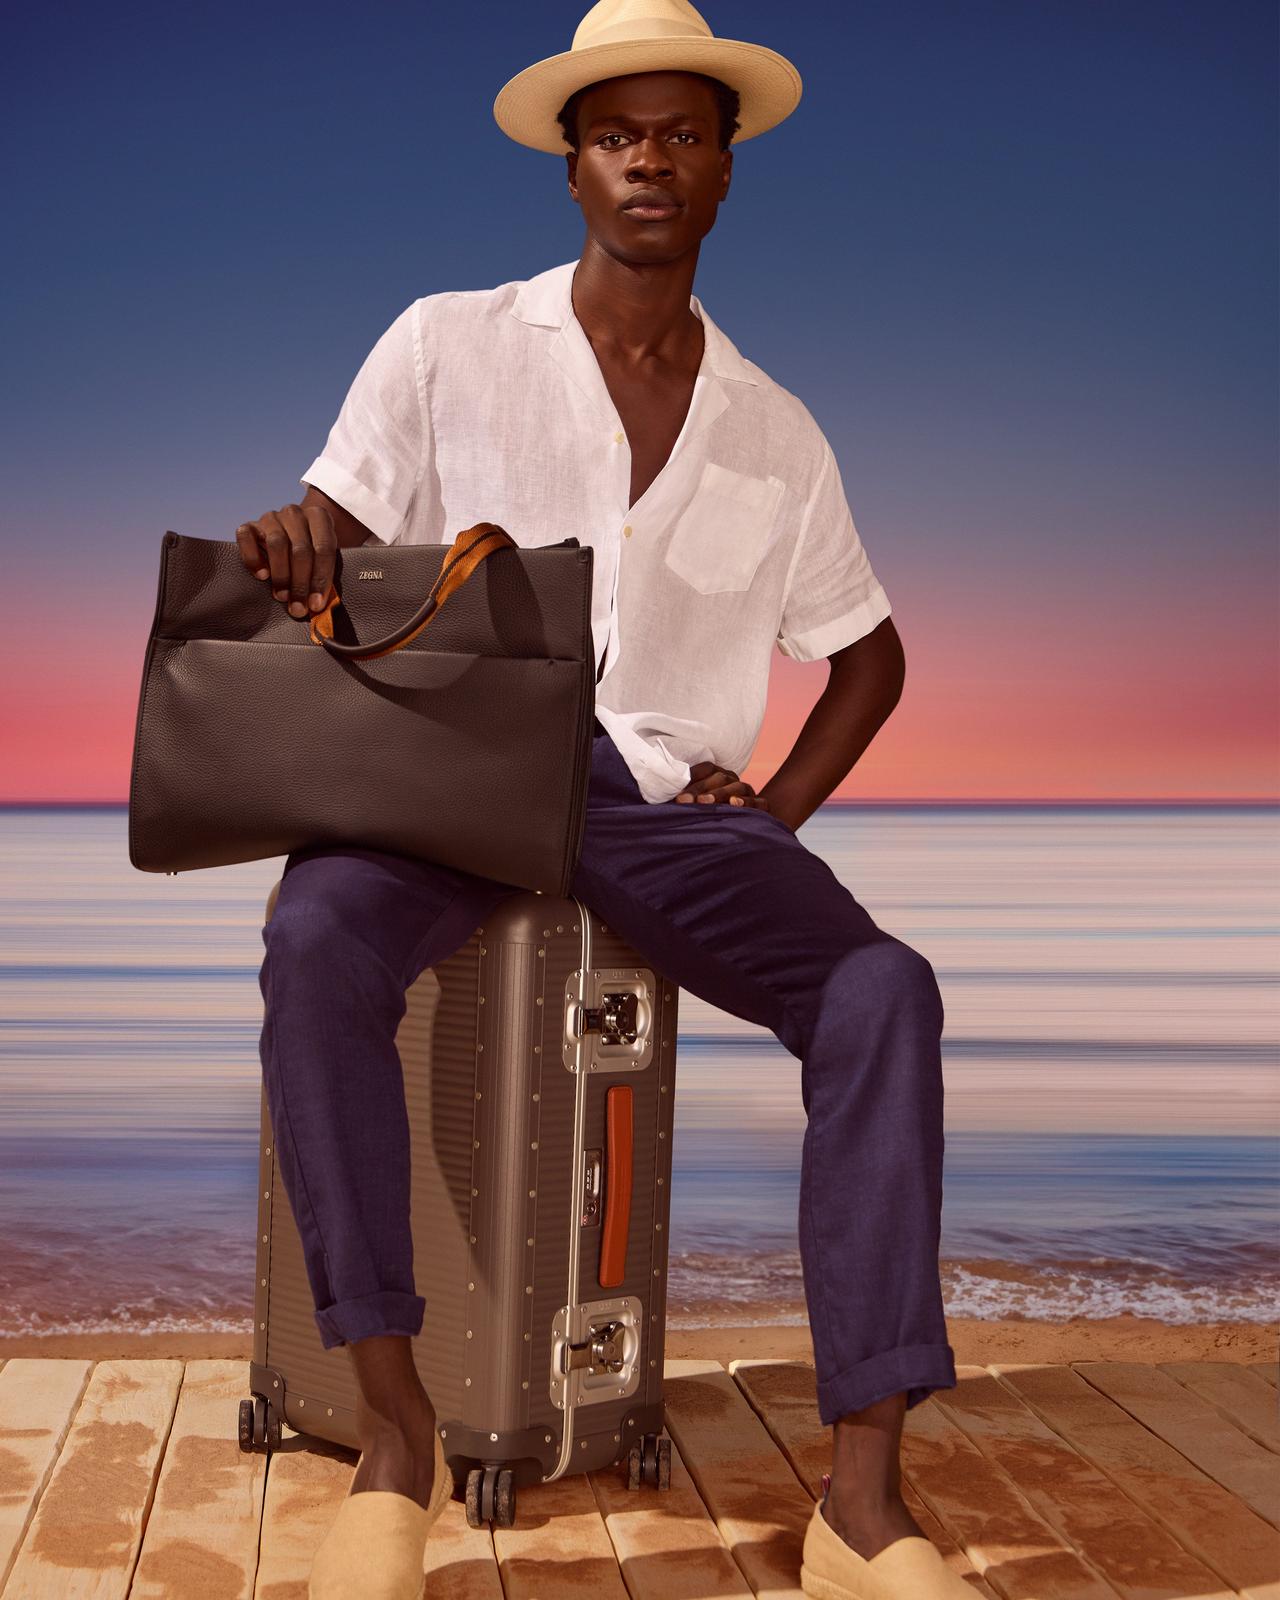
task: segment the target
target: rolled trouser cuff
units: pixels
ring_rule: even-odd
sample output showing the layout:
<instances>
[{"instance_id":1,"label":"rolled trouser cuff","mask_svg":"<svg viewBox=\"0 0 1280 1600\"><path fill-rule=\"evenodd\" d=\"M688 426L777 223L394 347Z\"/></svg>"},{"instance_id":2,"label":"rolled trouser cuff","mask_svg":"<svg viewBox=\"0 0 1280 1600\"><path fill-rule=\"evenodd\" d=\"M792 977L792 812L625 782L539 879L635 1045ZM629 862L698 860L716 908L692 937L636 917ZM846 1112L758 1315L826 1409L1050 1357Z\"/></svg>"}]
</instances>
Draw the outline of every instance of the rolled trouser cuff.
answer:
<instances>
[{"instance_id":1,"label":"rolled trouser cuff","mask_svg":"<svg viewBox=\"0 0 1280 1600\"><path fill-rule=\"evenodd\" d=\"M938 1389L956 1387L955 1354L948 1343L905 1346L882 1352L844 1369L833 1377L817 1382L817 1395L820 1418L824 1426L832 1426L841 1417L893 1394L906 1390L908 1411Z\"/></svg>"},{"instance_id":2,"label":"rolled trouser cuff","mask_svg":"<svg viewBox=\"0 0 1280 1600\"><path fill-rule=\"evenodd\" d=\"M421 1296L400 1291L383 1290L372 1294L339 1302L315 1311L315 1321L320 1333L323 1347L327 1349L373 1336L395 1334L416 1337L421 1331L425 1313L425 1299Z\"/></svg>"}]
</instances>

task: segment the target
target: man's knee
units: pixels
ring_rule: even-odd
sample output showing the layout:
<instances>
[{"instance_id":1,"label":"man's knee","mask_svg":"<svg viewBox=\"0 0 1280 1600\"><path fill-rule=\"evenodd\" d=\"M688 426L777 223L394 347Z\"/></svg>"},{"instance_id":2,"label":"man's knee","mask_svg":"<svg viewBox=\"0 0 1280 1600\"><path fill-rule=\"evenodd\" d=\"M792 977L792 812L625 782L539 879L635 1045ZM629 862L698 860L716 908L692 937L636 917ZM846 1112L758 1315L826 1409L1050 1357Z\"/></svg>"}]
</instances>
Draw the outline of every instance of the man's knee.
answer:
<instances>
[{"instance_id":1,"label":"man's knee","mask_svg":"<svg viewBox=\"0 0 1280 1600\"><path fill-rule=\"evenodd\" d=\"M856 945L839 960L831 971L823 990L823 1005L845 1003L864 1015L868 1008L876 1010L909 1008L935 1017L940 1029L944 1019L942 995L933 966L921 952L890 934L875 940Z\"/></svg>"}]
</instances>

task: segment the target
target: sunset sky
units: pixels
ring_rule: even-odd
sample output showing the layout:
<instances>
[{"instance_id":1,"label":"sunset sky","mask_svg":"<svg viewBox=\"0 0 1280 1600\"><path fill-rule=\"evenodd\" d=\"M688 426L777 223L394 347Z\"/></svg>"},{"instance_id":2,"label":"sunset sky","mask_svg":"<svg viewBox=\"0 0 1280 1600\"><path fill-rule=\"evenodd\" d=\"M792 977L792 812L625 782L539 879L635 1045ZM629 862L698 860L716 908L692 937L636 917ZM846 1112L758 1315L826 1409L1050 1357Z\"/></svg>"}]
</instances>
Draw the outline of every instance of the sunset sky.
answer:
<instances>
[{"instance_id":1,"label":"sunset sky","mask_svg":"<svg viewBox=\"0 0 1280 1600\"><path fill-rule=\"evenodd\" d=\"M1277 21L1273 3L898 0L855 6L708 2L699 8L715 33L770 45L795 61L805 83L799 109L779 127L736 148L732 191L702 249L694 291L741 352L804 400L832 442L860 536L887 591L908 658L904 699L836 796L873 799L1273 798L1280 790L1280 649L1277 642ZM581 252L582 220L566 189L564 160L516 146L492 120L493 95L523 65L567 48L586 2L495 0L485 6L138 4L26 7L9 19L5 96L7 241L3 260L4 720L0 800L126 800L141 674L164 530L231 540L237 524L294 499L365 353L394 316L418 295L524 278ZM786 754L828 672L775 655L769 714L746 780L760 786Z\"/></svg>"}]
</instances>

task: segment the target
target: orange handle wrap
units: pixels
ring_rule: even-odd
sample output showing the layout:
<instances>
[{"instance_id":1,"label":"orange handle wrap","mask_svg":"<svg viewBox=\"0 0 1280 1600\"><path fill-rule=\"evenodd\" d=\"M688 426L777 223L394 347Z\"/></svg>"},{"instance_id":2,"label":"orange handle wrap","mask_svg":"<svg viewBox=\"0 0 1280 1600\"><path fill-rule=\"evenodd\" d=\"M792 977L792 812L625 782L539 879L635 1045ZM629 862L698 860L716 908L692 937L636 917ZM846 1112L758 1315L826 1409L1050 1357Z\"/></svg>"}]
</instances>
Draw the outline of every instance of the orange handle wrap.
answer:
<instances>
[{"instance_id":1,"label":"orange handle wrap","mask_svg":"<svg viewBox=\"0 0 1280 1600\"><path fill-rule=\"evenodd\" d=\"M418 636L439 611L448 598L460 588L489 556L516 543L505 531L492 522L481 522L458 534L442 565L440 573L427 598L436 602L423 620L404 637L386 648L362 654L358 659L374 659L402 648ZM311 642L321 646L323 638L333 639L333 609L342 602L336 584L331 581L323 608L310 618L309 635Z\"/></svg>"}]
</instances>

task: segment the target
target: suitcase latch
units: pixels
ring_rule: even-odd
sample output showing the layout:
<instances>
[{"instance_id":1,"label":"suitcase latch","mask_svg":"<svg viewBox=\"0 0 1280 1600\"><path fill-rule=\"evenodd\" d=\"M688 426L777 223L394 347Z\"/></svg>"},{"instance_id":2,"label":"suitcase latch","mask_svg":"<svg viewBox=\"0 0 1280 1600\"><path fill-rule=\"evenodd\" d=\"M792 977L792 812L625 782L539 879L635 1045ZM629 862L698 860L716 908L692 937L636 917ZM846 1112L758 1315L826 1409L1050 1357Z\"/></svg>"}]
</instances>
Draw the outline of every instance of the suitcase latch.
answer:
<instances>
[{"instance_id":1,"label":"suitcase latch","mask_svg":"<svg viewBox=\"0 0 1280 1600\"><path fill-rule=\"evenodd\" d=\"M567 1373L580 1367L594 1372L618 1372L622 1370L625 1355L622 1337L623 1325L617 1322L610 1322L592 1332L588 1343L581 1345L562 1345L562 1371Z\"/></svg>"},{"instance_id":2,"label":"suitcase latch","mask_svg":"<svg viewBox=\"0 0 1280 1600\"><path fill-rule=\"evenodd\" d=\"M634 991L605 992L599 1007L581 1006L579 1012L579 1034L599 1033L603 1044L634 1044L638 1036L638 998Z\"/></svg>"}]
</instances>

